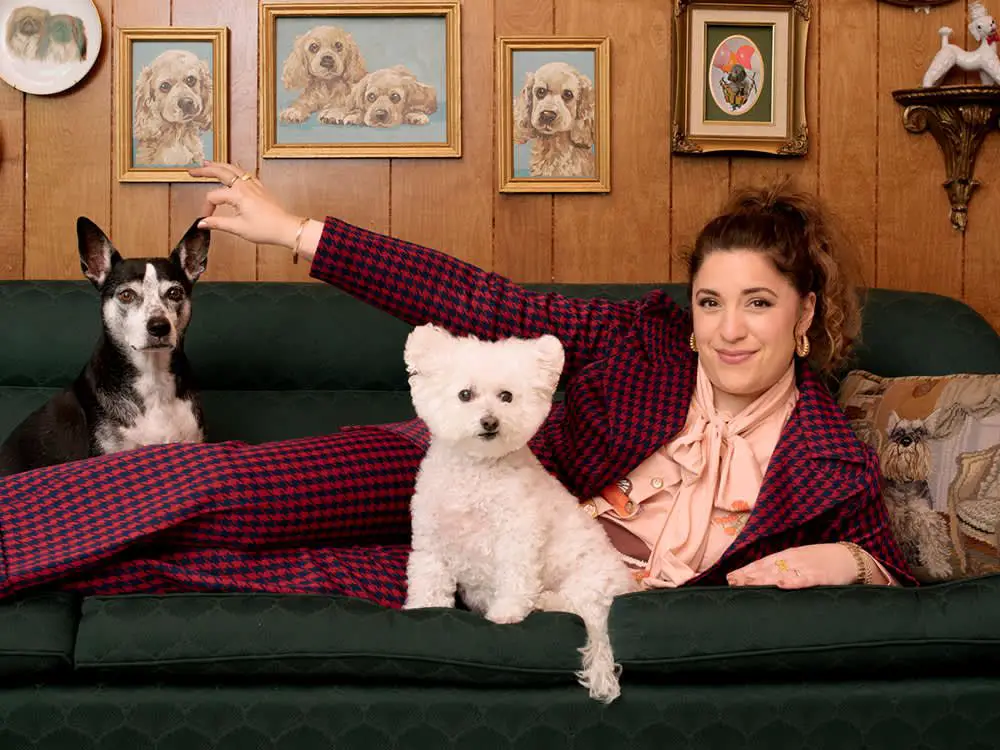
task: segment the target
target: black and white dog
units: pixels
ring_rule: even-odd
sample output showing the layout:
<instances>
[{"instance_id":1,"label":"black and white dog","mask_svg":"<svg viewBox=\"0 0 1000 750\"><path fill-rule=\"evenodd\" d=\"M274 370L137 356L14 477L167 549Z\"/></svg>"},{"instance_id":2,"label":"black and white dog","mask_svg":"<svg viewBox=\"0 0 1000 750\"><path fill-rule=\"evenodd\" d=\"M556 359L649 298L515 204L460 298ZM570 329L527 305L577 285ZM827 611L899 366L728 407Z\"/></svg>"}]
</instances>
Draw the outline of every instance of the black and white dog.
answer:
<instances>
[{"instance_id":1,"label":"black and white dog","mask_svg":"<svg viewBox=\"0 0 1000 750\"><path fill-rule=\"evenodd\" d=\"M147 445L203 441L202 409L183 348L183 336L191 318L191 294L193 285L206 268L211 233L193 224L167 258L123 259L102 230L84 216L76 222L82 272L100 292L103 330L91 359L71 385L26 418L0 447L0 476Z\"/></svg>"}]
</instances>

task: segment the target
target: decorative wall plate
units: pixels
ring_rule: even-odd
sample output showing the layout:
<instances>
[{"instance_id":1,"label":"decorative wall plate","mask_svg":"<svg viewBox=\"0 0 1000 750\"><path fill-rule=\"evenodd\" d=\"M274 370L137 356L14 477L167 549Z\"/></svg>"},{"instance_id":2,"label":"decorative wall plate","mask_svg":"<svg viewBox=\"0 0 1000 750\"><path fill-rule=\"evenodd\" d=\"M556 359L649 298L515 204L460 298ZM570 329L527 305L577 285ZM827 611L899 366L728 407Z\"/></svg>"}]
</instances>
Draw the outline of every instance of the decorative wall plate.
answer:
<instances>
[{"instance_id":1,"label":"decorative wall plate","mask_svg":"<svg viewBox=\"0 0 1000 750\"><path fill-rule=\"evenodd\" d=\"M0 0L0 78L24 93L45 95L57 93L70 88L82 80L96 62L102 40L101 20L93 0Z\"/></svg>"}]
</instances>

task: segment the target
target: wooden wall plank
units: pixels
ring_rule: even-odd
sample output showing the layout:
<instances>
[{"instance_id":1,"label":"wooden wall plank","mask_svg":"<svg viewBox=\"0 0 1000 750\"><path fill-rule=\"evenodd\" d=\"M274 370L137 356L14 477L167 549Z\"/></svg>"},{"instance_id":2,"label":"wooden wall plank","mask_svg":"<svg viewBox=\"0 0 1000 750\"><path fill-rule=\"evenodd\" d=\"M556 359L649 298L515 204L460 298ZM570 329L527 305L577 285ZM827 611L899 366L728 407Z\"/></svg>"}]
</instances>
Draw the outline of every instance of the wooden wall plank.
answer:
<instances>
[{"instance_id":1,"label":"wooden wall plank","mask_svg":"<svg viewBox=\"0 0 1000 750\"><path fill-rule=\"evenodd\" d=\"M21 279L24 272L24 182L25 176L24 153L24 119L25 95L0 80L0 215L3 219L0 223L0 279Z\"/></svg>"},{"instance_id":2,"label":"wooden wall plank","mask_svg":"<svg viewBox=\"0 0 1000 750\"><path fill-rule=\"evenodd\" d=\"M461 9L461 38L462 158L430 158L394 159L392 164L391 231L393 235L443 251L481 267L491 268L493 260L493 205L495 192L493 170L493 89L494 9L493 0L464 3Z\"/></svg>"},{"instance_id":3,"label":"wooden wall plank","mask_svg":"<svg viewBox=\"0 0 1000 750\"><path fill-rule=\"evenodd\" d=\"M806 88L806 120L809 131L809 148L805 157L776 157L745 155L732 156L731 185L734 190L743 187L767 187L789 178L793 188L813 193L817 189L821 123L819 107L819 90L820 68L822 64L822 44L823 25L819 2L814 1L811 5L807 43Z\"/></svg>"},{"instance_id":4,"label":"wooden wall plank","mask_svg":"<svg viewBox=\"0 0 1000 750\"><path fill-rule=\"evenodd\" d=\"M389 159L263 159L258 157L259 174L264 184L291 212L321 220L328 214L369 229L381 232L389 232L390 168ZM289 254L285 250L262 245L258 250L257 279L271 281L297 281L308 279L309 266L305 263L291 264ZM283 61L278 60L278 76ZM351 3L359 0L344 0Z\"/></svg>"},{"instance_id":5,"label":"wooden wall plank","mask_svg":"<svg viewBox=\"0 0 1000 750\"><path fill-rule=\"evenodd\" d=\"M824 122L819 135L819 194L852 242L856 245L867 284L874 284L876 261L875 237L877 220L876 159L878 151L878 124L876 103L878 99L878 71L871 61L877 57L878 30L877 26L878 6L868 0L840 0L823 7L822 46L823 74L820 79L820 112ZM845 102L857 102L846 108Z\"/></svg>"},{"instance_id":6,"label":"wooden wall plank","mask_svg":"<svg viewBox=\"0 0 1000 750\"><path fill-rule=\"evenodd\" d=\"M225 3L209 3L202 0L172 0L172 25L176 27L229 27L228 43L229 57L229 139L230 161L239 163L251 171L256 171L257 135L257 30L258 6L256 0L230 0ZM212 238L208 268L203 278L207 280L254 280L257 275L256 249L252 244L217 231ZM200 213L205 193L214 186L198 183L173 183L170 188L170 248L176 244Z\"/></svg>"},{"instance_id":7,"label":"wooden wall plank","mask_svg":"<svg viewBox=\"0 0 1000 750\"><path fill-rule=\"evenodd\" d=\"M876 283L884 287L930 291L959 297L962 290L962 237L950 226L948 199L942 186L945 176L941 151L929 133L914 135L903 129L901 108L892 97L892 90L918 87L927 65L940 45L937 28L944 25L959 29L965 27L965 9L963 3L937 7L932 21L923 13L888 5L879 4L879 89L877 98L879 125L878 181L878 217Z\"/></svg>"},{"instance_id":8,"label":"wooden wall plank","mask_svg":"<svg viewBox=\"0 0 1000 750\"><path fill-rule=\"evenodd\" d=\"M111 239L125 257L166 255L172 247L169 235L169 185L164 183L120 183L117 178L117 138L112 137L111 186ZM114 0L114 17L115 33L110 35L108 41L112 65L112 94L118 77L114 64L114 56L117 43L117 28L170 26L170 3L151 3L149 0ZM112 104L112 134L118 129L117 113Z\"/></svg>"},{"instance_id":9,"label":"wooden wall plank","mask_svg":"<svg viewBox=\"0 0 1000 750\"><path fill-rule=\"evenodd\" d=\"M670 271L670 281L686 281L688 276L685 260L685 254L691 250L700 230L722 207L730 191L730 159L726 156L709 154L701 156L695 155L688 156L676 155L672 158L671 187L672 198L670 213L671 228L670 235L672 247Z\"/></svg>"},{"instance_id":10,"label":"wooden wall plank","mask_svg":"<svg viewBox=\"0 0 1000 750\"><path fill-rule=\"evenodd\" d=\"M625 13L621 5L603 0L558 0L556 7L556 33L560 35L610 36L611 106L611 192L607 194L577 195L555 195L554 250L555 278L560 281L664 281L670 276L670 91L670 29L672 14L670 5L656 0L633 0Z\"/></svg>"},{"instance_id":11,"label":"wooden wall plank","mask_svg":"<svg viewBox=\"0 0 1000 750\"><path fill-rule=\"evenodd\" d=\"M68 91L55 95L27 97L25 116L26 165L25 206L25 277L32 279L81 279L75 224L77 216L86 215L106 232L110 232L111 120L111 45L108 40L112 27L112 0L96 0L95 4L102 20L103 39L99 56L88 76Z\"/></svg>"},{"instance_id":12,"label":"wooden wall plank","mask_svg":"<svg viewBox=\"0 0 1000 750\"><path fill-rule=\"evenodd\" d=\"M494 200L494 247L493 270L519 282L538 282L551 281L553 273L553 200L552 194L504 194L497 191ZM554 0L495 0L496 36L537 35L553 34L554 26ZM492 175L495 183L498 166L495 151ZM494 145L498 136L496 124L493 131Z\"/></svg>"}]
</instances>

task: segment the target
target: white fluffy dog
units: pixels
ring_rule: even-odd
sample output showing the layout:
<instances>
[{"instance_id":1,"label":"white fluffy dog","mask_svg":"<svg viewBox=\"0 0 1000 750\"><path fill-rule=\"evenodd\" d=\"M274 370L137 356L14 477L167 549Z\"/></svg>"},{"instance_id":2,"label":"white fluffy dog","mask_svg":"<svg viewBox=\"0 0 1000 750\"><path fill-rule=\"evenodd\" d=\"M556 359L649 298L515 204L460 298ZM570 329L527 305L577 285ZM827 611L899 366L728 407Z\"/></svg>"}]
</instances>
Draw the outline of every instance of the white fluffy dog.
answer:
<instances>
[{"instance_id":1,"label":"white fluffy dog","mask_svg":"<svg viewBox=\"0 0 1000 750\"><path fill-rule=\"evenodd\" d=\"M471 337L457 338L442 329L429 325L416 328L406 342L405 357L415 409L430 429L431 443L419 470L412 505L412 552L409 560L407 608L454 607L456 590L471 609L496 623L518 623L534 609L566 611L582 617L588 634L578 679L595 699L610 703L621 693L606 621L614 597L636 589L633 579L601 527L579 507L578 501L536 460L527 444L548 415L564 362L563 346L554 336L487 343Z\"/></svg>"},{"instance_id":2,"label":"white fluffy dog","mask_svg":"<svg viewBox=\"0 0 1000 750\"><path fill-rule=\"evenodd\" d=\"M970 21L968 28L974 39L981 43L977 49L968 51L950 41L951 27L940 27L941 47L933 59L922 80L922 87L932 87L937 85L955 65L966 71L978 71L983 85L1000 85L1000 63L998 59L997 44L1000 40L995 21L989 13L979 2L970 5Z\"/></svg>"}]
</instances>

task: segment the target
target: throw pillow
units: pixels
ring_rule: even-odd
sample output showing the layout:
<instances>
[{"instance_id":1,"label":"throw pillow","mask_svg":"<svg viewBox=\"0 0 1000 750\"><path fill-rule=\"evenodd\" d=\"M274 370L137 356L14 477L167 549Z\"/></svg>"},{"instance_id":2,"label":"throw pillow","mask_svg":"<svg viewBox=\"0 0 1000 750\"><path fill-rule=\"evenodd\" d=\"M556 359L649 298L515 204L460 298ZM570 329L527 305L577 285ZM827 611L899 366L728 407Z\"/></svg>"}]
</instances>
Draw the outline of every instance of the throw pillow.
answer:
<instances>
[{"instance_id":1,"label":"throw pillow","mask_svg":"<svg viewBox=\"0 0 1000 750\"><path fill-rule=\"evenodd\" d=\"M864 371L852 371L843 381L838 400L858 435L878 451L883 475L883 494L896 537L917 578L925 582L1000 572L1000 374L883 378Z\"/></svg>"}]
</instances>

